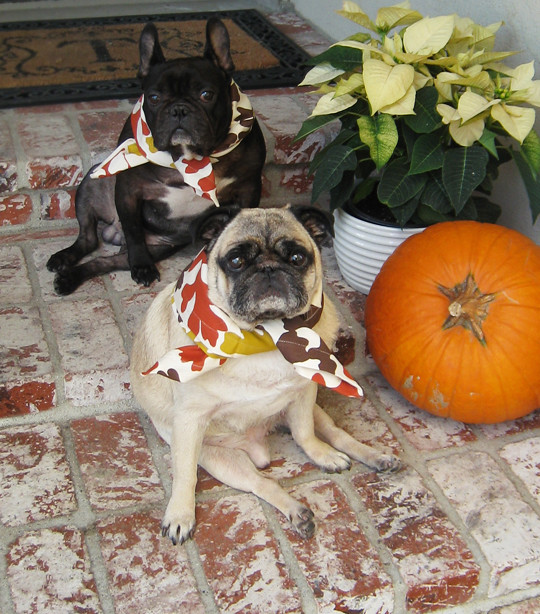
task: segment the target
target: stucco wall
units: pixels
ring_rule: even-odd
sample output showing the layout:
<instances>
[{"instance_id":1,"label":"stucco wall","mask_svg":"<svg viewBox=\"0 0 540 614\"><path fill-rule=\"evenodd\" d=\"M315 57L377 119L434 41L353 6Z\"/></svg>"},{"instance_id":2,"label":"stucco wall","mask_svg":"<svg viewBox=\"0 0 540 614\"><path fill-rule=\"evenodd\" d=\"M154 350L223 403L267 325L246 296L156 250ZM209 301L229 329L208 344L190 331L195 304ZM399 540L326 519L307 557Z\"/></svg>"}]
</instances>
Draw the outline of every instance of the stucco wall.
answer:
<instances>
[{"instance_id":1,"label":"stucco wall","mask_svg":"<svg viewBox=\"0 0 540 614\"><path fill-rule=\"evenodd\" d=\"M427 17L455 12L462 16L469 16L478 23L485 25L500 21L505 22L497 34L496 49L521 51L518 55L508 60L509 64L515 65L535 60L536 78L540 80L540 0L454 0L450 2L439 0L411 0L411 6ZM516 169L506 164L496 185L494 199L503 207L503 213L499 221L503 224L521 231L540 243L540 219L533 227L526 194ZM340 40L362 28L335 13L342 5L342 0L291 0L297 12L333 40ZM373 18L380 7L398 3L398 0L357 0L357 4ZM540 133L540 111L537 113L536 128Z\"/></svg>"}]
</instances>

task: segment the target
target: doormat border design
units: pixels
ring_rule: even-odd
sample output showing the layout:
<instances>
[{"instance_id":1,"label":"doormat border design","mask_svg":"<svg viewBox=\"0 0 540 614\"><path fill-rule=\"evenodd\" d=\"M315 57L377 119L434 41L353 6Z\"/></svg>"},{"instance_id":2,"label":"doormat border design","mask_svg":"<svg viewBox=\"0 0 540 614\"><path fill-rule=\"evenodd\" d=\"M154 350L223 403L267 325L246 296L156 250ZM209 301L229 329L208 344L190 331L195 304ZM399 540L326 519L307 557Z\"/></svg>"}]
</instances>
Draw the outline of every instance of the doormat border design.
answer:
<instances>
[{"instance_id":1,"label":"doormat border design","mask_svg":"<svg viewBox=\"0 0 540 614\"><path fill-rule=\"evenodd\" d=\"M310 57L306 52L281 32L261 14L253 9L124 16L60 20L12 22L0 23L0 31L46 28L66 28L84 25L94 26L99 25L145 24L149 21L159 22L170 21L177 22L197 20L206 20L212 16L216 16L222 19L230 19L256 41L269 50L279 62L279 65L267 68L237 71L234 75L235 80L242 89L258 89L278 87L295 86L302 80L307 70L306 64ZM20 107L24 106L112 99L137 98L141 92L139 80L135 76L131 79L124 79L55 85L0 89L0 108Z\"/></svg>"}]
</instances>

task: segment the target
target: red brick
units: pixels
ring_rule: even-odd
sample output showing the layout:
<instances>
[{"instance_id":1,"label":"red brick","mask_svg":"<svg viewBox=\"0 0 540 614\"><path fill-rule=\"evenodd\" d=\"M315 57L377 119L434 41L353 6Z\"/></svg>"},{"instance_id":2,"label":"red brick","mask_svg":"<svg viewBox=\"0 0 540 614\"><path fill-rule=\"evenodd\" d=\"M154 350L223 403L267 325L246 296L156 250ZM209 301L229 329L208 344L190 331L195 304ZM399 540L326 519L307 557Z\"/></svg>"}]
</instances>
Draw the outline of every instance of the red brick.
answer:
<instances>
[{"instance_id":1,"label":"red brick","mask_svg":"<svg viewBox=\"0 0 540 614\"><path fill-rule=\"evenodd\" d=\"M449 447L460 447L477 440L475 432L468 426L460 422L438 417L416 408L391 387L381 374L377 373L370 376L369 381L375 388L379 397L394 419L401 427L406 437L414 447L420 450L436 450Z\"/></svg>"},{"instance_id":2,"label":"red brick","mask_svg":"<svg viewBox=\"0 0 540 614\"><path fill-rule=\"evenodd\" d=\"M92 506L99 510L115 509L129 505L143 502L148 503L161 501L164 496L144 433L136 414L128 413L76 420L71 425L73 431L77 455L88 495Z\"/></svg>"},{"instance_id":3,"label":"red brick","mask_svg":"<svg viewBox=\"0 0 540 614\"><path fill-rule=\"evenodd\" d=\"M121 516L102 521L98 525L101 547L105 564L110 578L110 589L115 605L115 614L157 613L162 614L177 614L187 612L191 614L204 614L205 609L199 597L195 580L188 561L185 548L181 547L173 547L170 541L161 537L160 519L156 513L150 514L136 513L126 517Z\"/></svg>"},{"instance_id":4,"label":"red brick","mask_svg":"<svg viewBox=\"0 0 540 614\"><path fill-rule=\"evenodd\" d=\"M30 161L27 165L27 172L29 184L32 189L52 189L66 187L77 186L83 178L82 162L79 156L73 155L71 156L59 156L52 158L41 158Z\"/></svg>"},{"instance_id":5,"label":"red brick","mask_svg":"<svg viewBox=\"0 0 540 614\"><path fill-rule=\"evenodd\" d=\"M309 175L307 166L303 165L297 165L291 166L282 168L280 185L295 194L305 194L310 192L313 179Z\"/></svg>"},{"instance_id":6,"label":"red brick","mask_svg":"<svg viewBox=\"0 0 540 614\"><path fill-rule=\"evenodd\" d=\"M48 306L53 330L56 336L63 366L66 396L78 405L87 405L97 401L110 402L131 398L129 382L128 359L123 340L110 303L101 300L91 299L76 301L76 311L72 301L56 301ZM99 327L99 334L96 334L96 327Z\"/></svg>"},{"instance_id":7,"label":"red brick","mask_svg":"<svg viewBox=\"0 0 540 614\"><path fill-rule=\"evenodd\" d=\"M99 155L99 160L103 159L104 155L115 149L121 131L128 115L125 111L101 111L81 114L79 117L79 122L84 137L89 147L92 159Z\"/></svg>"},{"instance_id":8,"label":"red brick","mask_svg":"<svg viewBox=\"0 0 540 614\"><path fill-rule=\"evenodd\" d=\"M28 275L28 271L22 250L17 246L5 246L0 248L0 302L4 302L10 304L17 304L23 302L28 302L32 297L32 289Z\"/></svg>"},{"instance_id":9,"label":"red brick","mask_svg":"<svg viewBox=\"0 0 540 614\"><path fill-rule=\"evenodd\" d=\"M540 576L540 520L537 514L523 498L519 490L507 477L495 459L486 452L468 450L453 455L450 460L446 458L433 459L427 463L429 471L462 521L466 524L469 531L478 544L491 568L487 594L491 597L537 586ZM522 452L527 451L524 445Z\"/></svg>"},{"instance_id":10,"label":"red brick","mask_svg":"<svg viewBox=\"0 0 540 614\"><path fill-rule=\"evenodd\" d=\"M2 120L0 123L0 194L11 192L15 192L18 188L17 161L12 139L7 121Z\"/></svg>"},{"instance_id":11,"label":"red brick","mask_svg":"<svg viewBox=\"0 0 540 614\"><path fill-rule=\"evenodd\" d=\"M298 591L289 577L278 549L278 545L269 528L256 498L251 495L235 495L197 505L197 526L195 537L205 573L219 608L227 613L258 614L269 611L273 614L297 613L301 611Z\"/></svg>"},{"instance_id":12,"label":"red brick","mask_svg":"<svg viewBox=\"0 0 540 614\"><path fill-rule=\"evenodd\" d=\"M253 105L257 116L266 126L274 138L273 161L277 164L292 164L307 163L313 159L314 155L324 147L327 137L325 131L319 131L310 135L301 141L293 142L293 141L303 122L310 115L298 104L296 96L274 95L260 96L253 98ZM283 113L285 107L288 112Z\"/></svg>"},{"instance_id":13,"label":"red brick","mask_svg":"<svg viewBox=\"0 0 540 614\"><path fill-rule=\"evenodd\" d=\"M101 614L102 610L99 603L95 581L90 570L90 565L83 535L78 529L67 528L28 532L18 538L11 546L7 558L7 576L9 581L16 614L35 614L69 612L84 614Z\"/></svg>"},{"instance_id":14,"label":"red brick","mask_svg":"<svg viewBox=\"0 0 540 614\"><path fill-rule=\"evenodd\" d=\"M495 439L499 437L524 433L540 428L540 408L524 417L516 420L507 421L499 424L483 425L479 425L477 426L488 439Z\"/></svg>"},{"instance_id":15,"label":"red brick","mask_svg":"<svg viewBox=\"0 0 540 614\"><path fill-rule=\"evenodd\" d=\"M0 226L12 226L27 223L29 220L32 213L32 200L30 196L26 194L12 194L12 195L0 197Z\"/></svg>"},{"instance_id":16,"label":"red brick","mask_svg":"<svg viewBox=\"0 0 540 614\"><path fill-rule=\"evenodd\" d=\"M540 611L540 598L534 598L532 599L528 599L512 605L497 607L489 611L489 614L538 614Z\"/></svg>"},{"instance_id":17,"label":"red brick","mask_svg":"<svg viewBox=\"0 0 540 614\"><path fill-rule=\"evenodd\" d=\"M56 387L54 381L32 381L19 384L9 385L0 385L0 417L24 414L47 410L55 406L56 402Z\"/></svg>"},{"instance_id":18,"label":"red brick","mask_svg":"<svg viewBox=\"0 0 540 614\"><path fill-rule=\"evenodd\" d=\"M443 607L465 603L473 597L478 586L480 569L459 533L449 521L430 492L423 486L421 480L411 469L389 476L374 474L359 474L352 480L371 515L385 545L391 552L407 588L408 611L426 612Z\"/></svg>"},{"instance_id":19,"label":"red brick","mask_svg":"<svg viewBox=\"0 0 540 614\"><path fill-rule=\"evenodd\" d=\"M293 489L291 493L296 499L306 502L315 515L316 531L313 538L306 540L299 537L283 519L283 525L302 570L317 599L321 611L358 612L374 612L390 614L393 610L394 596L391 578L387 575L377 554L361 530L345 496L334 483L327 481L318 481L304 484Z\"/></svg>"},{"instance_id":20,"label":"red brick","mask_svg":"<svg viewBox=\"0 0 540 614\"><path fill-rule=\"evenodd\" d=\"M0 517L3 523L12 526L69 513L76 508L75 495L61 435L57 426L52 424L11 428L0 432Z\"/></svg>"},{"instance_id":21,"label":"red brick","mask_svg":"<svg viewBox=\"0 0 540 614\"><path fill-rule=\"evenodd\" d=\"M75 196L76 190L63 190L43 193L40 195L41 203L41 213L42 219L48 219L52 220L61 219L73 219L76 217L75 212Z\"/></svg>"},{"instance_id":22,"label":"red brick","mask_svg":"<svg viewBox=\"0 0 540 614\"><path fill-rule=\"evenodd\" d=\"M2 339L0 347L0 375L6 386L19 385L25 382L40 381L51 373L51 366L48 347L44 335L39 312L34 306L22 304L21 306L5 307L0 308L0 320L2 324Z\"/></svg>"}]
</instances>

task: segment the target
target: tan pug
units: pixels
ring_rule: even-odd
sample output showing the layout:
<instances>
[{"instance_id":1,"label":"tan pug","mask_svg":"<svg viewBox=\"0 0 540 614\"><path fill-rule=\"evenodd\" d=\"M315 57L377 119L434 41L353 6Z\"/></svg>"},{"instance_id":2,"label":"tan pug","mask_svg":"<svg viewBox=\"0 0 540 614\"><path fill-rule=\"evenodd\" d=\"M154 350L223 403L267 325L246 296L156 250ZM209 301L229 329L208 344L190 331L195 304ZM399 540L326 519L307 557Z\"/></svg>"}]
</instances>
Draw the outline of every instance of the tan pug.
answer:
<instances>
[{"instance_id":1,"label":"tan pug","mask_svg":"<svg viewBox=\"0 0 540 614\"><path fill-rule=\"evenodd\" d=\"M191 537L195 527L195 492L198 464L218 480L236 489L254 493L281 511L304 538L314 533L313 512L290 496L277 482L258 471L271 461L264 437L279 424L287 426L296 442L316 465L331 473L347 470L353 458L379 471L397 470L400 460L360 443L338 427L316 403L317 386L304 366L313 362L307 355L292 363L278 347L298 347L297 342L287 344L289 331L277 341L272 335L280 328L280 335L290 322L302 321L310 330L291 334L302 345L332 346L338 332L338 319L332 302L322 294L322 263L318 245L328 239L331 227L326 216L314 208L288 208L280 209L248 209L232 212L220 208L201 225L200 236L208 242L200 256L206 263L191 266L178 283L172 283L155 298L135 337L131 359L131 375L134 394L153 422L159 434L171 447L173 475L172 493L163 518L162 533L177 544ZM206 350L212 357L199 350L202 332L215 311L222 315L230 329L241 330L240 338L259 340L271 337L271 346L257 353L244 354L240 346L223 355L213 356L221 349ZM190 280L194 277L197 270L197 282L207 282L208 305L198 309L206 315L199 317ZM338 390L345 386L356 395L357 385L334 359L337 374L342 373ZM336 388L336 375L318 375L314 378ZM186 361L192 353L203 356L200 363ZM180 348L184 363L175 363L178 352L173 348ZM208 333L208 337L224 335L220 330ZM196 319L196 330L186 331Z\"/></svg>"}]
</instances>

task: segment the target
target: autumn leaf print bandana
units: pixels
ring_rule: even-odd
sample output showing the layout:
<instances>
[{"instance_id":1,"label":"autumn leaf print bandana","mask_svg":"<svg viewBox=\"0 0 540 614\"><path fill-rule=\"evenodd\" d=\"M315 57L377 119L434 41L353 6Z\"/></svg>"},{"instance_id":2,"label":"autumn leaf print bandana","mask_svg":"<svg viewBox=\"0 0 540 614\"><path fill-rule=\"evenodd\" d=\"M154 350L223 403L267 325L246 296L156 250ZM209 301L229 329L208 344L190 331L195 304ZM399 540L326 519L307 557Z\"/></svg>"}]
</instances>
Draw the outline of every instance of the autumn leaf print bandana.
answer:
<instances>
[{"instance_id":1,"label":"autumn leaf print bandana","mask_svg":"<svg viewBox=\"0 0 540 614\"><path fill-rule=\"evenodd\" d=\"M298 374L348 397L363 397L363 391L333 354L313 328L320 318L323 310L322 288L315 304L311 306L307 313L290 319L278 319L265 322L259 325L252 331L241 330L222 309L211 303L208 295L207 276L208 271L206 255L203 249L183 273L177 283L172 298L173 309L179 323L195 344L177 348L167 353L142 375L158 374L180 382L186 382L202 374L219 367L228 359L268 351L279 350L285 359L292 364Z\"/></svg>"},{"instance_id":2,"label":"autumn leaf print bandana","mask_svg":"<svg viewBox=\"0 0 540 614\"><path fill-rule=\"evenodd\" d=\"M197 195L210 200L219 206L212 162L216 162L218 158L232 151L250 131L254 121L253 110L248 97L242 93L235 82L231 80L232 118L228 134L221 146L212 152L211 156L195 156L190 159L182 158L175 160L169 152L159 150L155 147L151 131L147 123L143 109L144 95L141 96L135 105L131 115L131 123L134 136L121 143L103 162L92 171L91 175L94 179L113 175L124 170L149 162L165 167L176 168L182 176L186 184L193 188Z\"/></svg>"}]
</instances>

